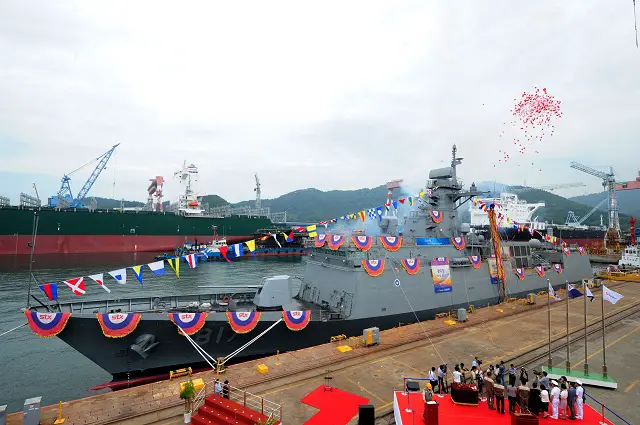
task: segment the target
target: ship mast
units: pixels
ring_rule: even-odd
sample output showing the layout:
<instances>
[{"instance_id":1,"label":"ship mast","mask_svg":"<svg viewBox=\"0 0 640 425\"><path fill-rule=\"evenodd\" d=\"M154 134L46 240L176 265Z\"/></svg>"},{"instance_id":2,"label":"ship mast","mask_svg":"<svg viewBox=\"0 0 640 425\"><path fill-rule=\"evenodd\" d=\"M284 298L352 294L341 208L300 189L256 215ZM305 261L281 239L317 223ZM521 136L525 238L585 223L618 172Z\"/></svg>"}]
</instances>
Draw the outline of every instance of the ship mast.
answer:
<instances>
[{"instance_id":1,"label":"ship mast","mask_svg":"<svg viewBox=\"0 0 640 425\"><path fill-rule=\"evenodd\" d=\"M488 213L490 224L492 244L496 261L497 274L499 293L499 299L501 303L506 300L506 289L505 284L506 280L505 275L501 249L495 210L495 204L491 203L489 207Z\"/></svg>"}]
</instances>

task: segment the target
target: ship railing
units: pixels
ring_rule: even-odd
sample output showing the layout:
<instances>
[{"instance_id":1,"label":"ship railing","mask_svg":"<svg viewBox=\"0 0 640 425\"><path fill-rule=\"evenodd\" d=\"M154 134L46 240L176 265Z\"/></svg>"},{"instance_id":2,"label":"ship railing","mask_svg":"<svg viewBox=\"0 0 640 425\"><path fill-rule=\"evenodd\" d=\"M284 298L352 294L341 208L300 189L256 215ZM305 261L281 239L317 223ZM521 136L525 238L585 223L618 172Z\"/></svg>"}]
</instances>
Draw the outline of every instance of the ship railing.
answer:
<instances>
[{"instance_id":1,"label":"ship railing","mask_svg":"<svg viewBox=\"0 0 640 425\"><path fill-rule=\"evenodd\" d=\"M282 405L266 399L264 397L256 395L242 389L228 385L229 390L228 397L231 400L245 407L269 417L278 421L282 421L283 415L283 410ZM206 397L215 393L215 381L210 381L204 386L197 395L192 406L192 414L203 404ZM216 394L221 396L224 394Z\"/></svg>"}]
</instances>

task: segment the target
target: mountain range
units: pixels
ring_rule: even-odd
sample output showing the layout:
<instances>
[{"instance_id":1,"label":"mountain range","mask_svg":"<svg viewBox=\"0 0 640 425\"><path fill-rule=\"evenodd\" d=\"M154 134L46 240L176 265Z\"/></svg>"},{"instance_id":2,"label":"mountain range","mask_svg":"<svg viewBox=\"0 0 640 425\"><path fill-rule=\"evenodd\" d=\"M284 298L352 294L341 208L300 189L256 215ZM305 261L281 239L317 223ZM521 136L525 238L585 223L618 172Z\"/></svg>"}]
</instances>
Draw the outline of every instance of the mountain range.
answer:
<instances>
[{"instance_id":1,"label":"mountain range","mask_svg":"<svg viewBox=\"0 0 640 425\"><path fill-rule=\"evenodd\" d=\"M387 188L382 185L377 187L353 190L339 190L323 191L313 188L297 190L272 199L261 199L262 207L269 207L272 212L287 211L287 221L315 222L332 219L347 214L379 206L384 203L387 196ZM537 211L538 220L563 225L570 210L579 218L583 217L606 196L606 192L576 197L568 199L547 191L508 185L496 182L481 182L476 184L478 190L485 192L487 197L498 197L501 191L516 189L519 198L528 202L544 202L545 206ZM618 193L621 227L628 230L628 220L631 213L640 218L640 191L624 191ZM600 214L606 224L607 219L606 204L581 224L600 225ZM226 200L217 195L205 195L201 201L213 207L229 204ZM112 208L120 206L120 201L97 197L99 208ZM256 201L251 200L232 204L233 207L253 206ZM141 202L125 201L125 206L144 206ZM461 217L465 221L469 220L468 210L463 207ZM414 193L403 192L395 194L394 198L410 196Z\"/></svg>"}]
</instances>

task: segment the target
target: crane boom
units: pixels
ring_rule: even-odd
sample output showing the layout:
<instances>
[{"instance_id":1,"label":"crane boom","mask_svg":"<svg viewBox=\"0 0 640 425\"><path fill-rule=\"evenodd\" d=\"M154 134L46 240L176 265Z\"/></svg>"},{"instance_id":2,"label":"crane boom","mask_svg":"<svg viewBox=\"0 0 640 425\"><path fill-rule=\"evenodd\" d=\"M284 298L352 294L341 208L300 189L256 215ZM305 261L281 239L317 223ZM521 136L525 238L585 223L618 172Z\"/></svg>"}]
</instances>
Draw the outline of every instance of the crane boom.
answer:
<instances>
[{"instance_id":1,"label":"crane boom","mask_svg":"<svg viewBox=\"0 0 640 425\"><path fill-rule=\"evenodd\" d=\"M99 161L92 173L79 192L77 197L72 204L72 207L82 207L82 202L97 179L106 166L107 163L112 155L114 151L119 145L119 144L114 145L111 149L96 159Z\"/></svg>"},{"instance_id":2,"label":"crane boom","mask_svg":"<svg viewBox=\"0 0 640 425\"><path fill-rule=\"evenodd\" d=\"M587 186L581 182L577 182L575 183L553 184L548 185L534 186L529 186L518 188L510 189L512 188L507 189L511 192L519 193L528 191L533 190L553 191L553 190L569 188L582 187Z\"/></svg>"},{"instance_id":3,"label":"crane boom","mask_svg":"<svg viewBox=\"0 0 640 425\"><path fill-rule=\"evenodd\" d=\"M613 177L613 170L611 174L610 174L597 170L585 165L575 162L571 162L570 167L591 175L601 178L603 180L608 180Z\"/></svg>"}]
</instances>

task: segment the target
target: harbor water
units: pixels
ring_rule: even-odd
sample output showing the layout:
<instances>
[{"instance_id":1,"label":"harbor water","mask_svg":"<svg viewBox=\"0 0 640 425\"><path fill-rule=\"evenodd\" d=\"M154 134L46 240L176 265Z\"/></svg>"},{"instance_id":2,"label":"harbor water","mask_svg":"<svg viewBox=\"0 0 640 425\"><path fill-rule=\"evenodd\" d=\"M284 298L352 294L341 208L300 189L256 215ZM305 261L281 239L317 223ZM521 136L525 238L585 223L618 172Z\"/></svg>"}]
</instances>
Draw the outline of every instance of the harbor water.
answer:
<instances>
[{"instance_id":1,"label":"harbor water","mask_svg":"<svg viewBox=\"0 0 640 425\"><path fill-rule=\"evenodd\" d=\"M280 274L302 276L305 262L299 257L271 259L250 259L231 263L221 262L202 263L195 269L189 269L186 263L181 264L179 280L167 264L165 268L166 276L156 276L145 266L143 274L143 286L137 281L132 271L128 270L127 282L123 285L117 283L106 272L126 267L145 264L154 261L153 254L139 254L93 255L58 255L34 257L33 274L40 283L57 282L59 302L126 297L152 297L172 295L206 293L207 289L197 287L204 285L254 285L259 283L262 277ZM26 398L42 396L42 404L47 405L98 394L92 387L112 380L110 375L57 338L40 338L26 326L0 337L0 405L8 404L8 412L21 411ZM0 259L0 334L8 330L26 323L23 312L28 298L29 266L29 256L8 256ZM85 278L86 294L81 297L75 296L61 281L81 276ZM104 272L104 283L111 291L110 295L87 276ZM30 292L41 300L47 299L33 280Z\"/></svg>"}]
</instances>

